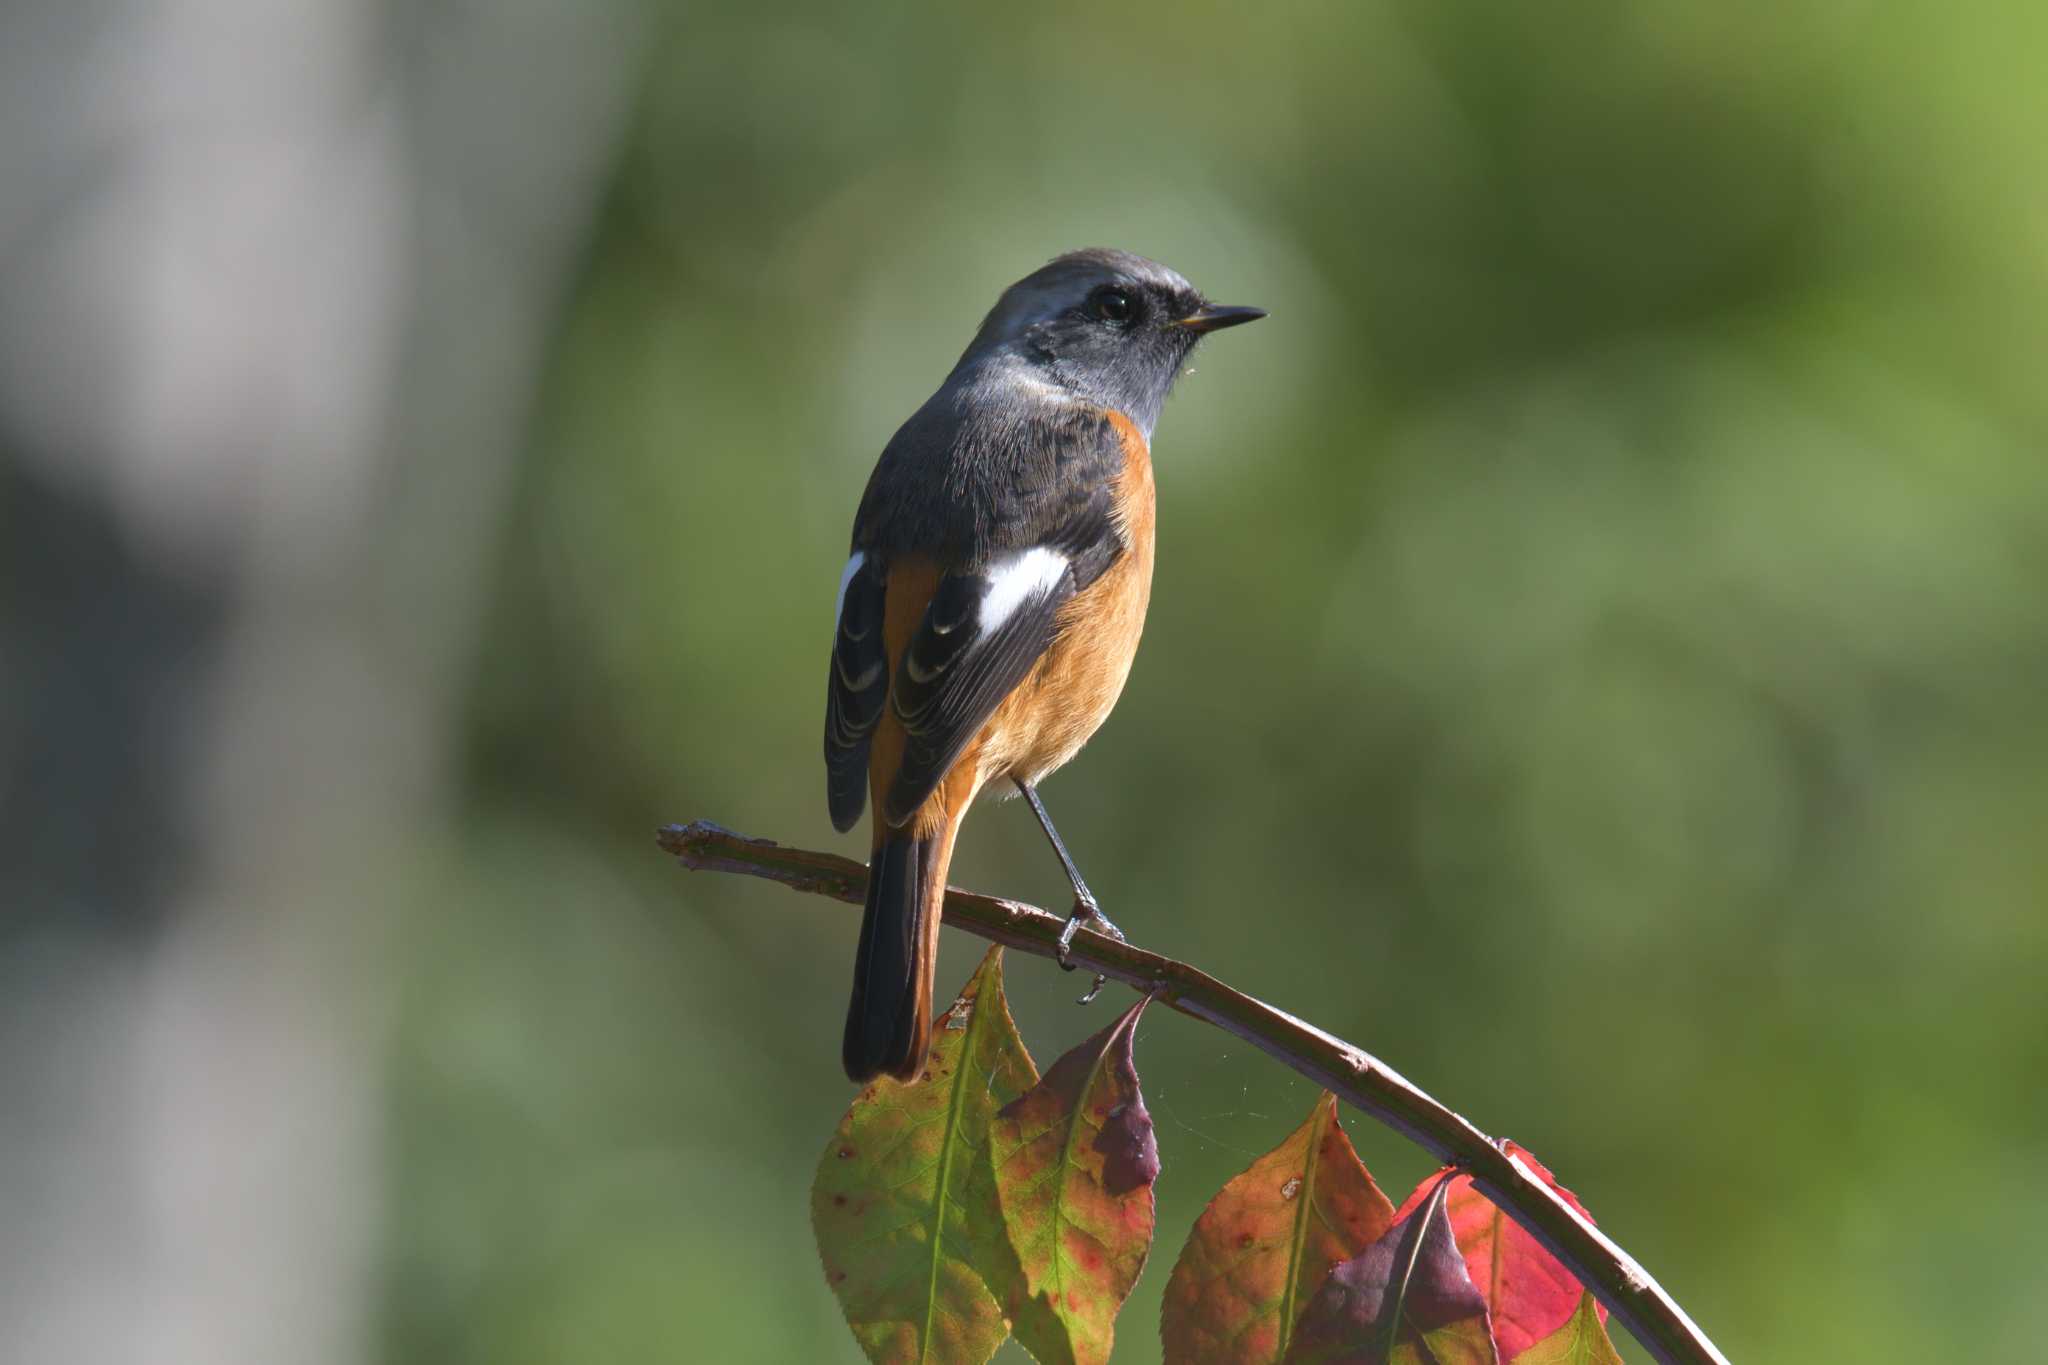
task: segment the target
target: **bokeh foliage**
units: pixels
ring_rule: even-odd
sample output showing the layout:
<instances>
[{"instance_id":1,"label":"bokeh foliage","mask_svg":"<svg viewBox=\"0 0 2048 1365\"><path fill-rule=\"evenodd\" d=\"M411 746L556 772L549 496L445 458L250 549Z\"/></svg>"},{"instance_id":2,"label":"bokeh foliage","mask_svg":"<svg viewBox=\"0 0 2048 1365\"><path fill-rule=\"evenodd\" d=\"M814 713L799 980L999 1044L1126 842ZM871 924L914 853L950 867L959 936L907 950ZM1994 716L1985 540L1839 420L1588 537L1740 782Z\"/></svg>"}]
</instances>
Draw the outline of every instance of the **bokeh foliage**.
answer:
<instances>
[{"instance_id":1,"label":"bokeh foliage","mask_svg":"<svg viewBox=\"0 0 2048 1365\"><path fill-rule=\"evenodd\" d=\"M1152 254L1272 320L1206 344L1158 430L1161 553L1149 634L1120 712L1046 797L1107 907L1134 936L1365 1044L1483 1124L1536 1150L1738 1361L1950 1358L2021 1359L2043 1335L2048 933L2048 477L2048 273L2039 8L1985 4L842 6L788 1L664 14L542 381L468 710L461 818L416 867L392 1057L383 1347L395 1362L855 1359L813 1260L805 1194L813 1158L847 1098L835 1047L856 917L780 890L678 874L651 847L656 823L706 816L757 834L831 847L818 753L829 607L854 502L891 427L933 388L1000 287L1060 249L1101 242ZM1177 1245L1209 1192L1284 1134L1312 1095L1223 1036L1158 1014L1143 1039L1161 1149L1159 1235ZM1057 904L1062 880L1020 808L987 806L967 826L955 880ZM1020 961L1011 988L1033 1050L1054 1056L1120 1007L1067 1008L1075 981ZM1139 1282L1116 1358L1154 1360L1158 1265ZM1428 1166L1395 1138L1350 1121L1362 1153L1397 1188ZM975 948L951 941L940 977L963 978Z\"/></svg>"}]
</instances>

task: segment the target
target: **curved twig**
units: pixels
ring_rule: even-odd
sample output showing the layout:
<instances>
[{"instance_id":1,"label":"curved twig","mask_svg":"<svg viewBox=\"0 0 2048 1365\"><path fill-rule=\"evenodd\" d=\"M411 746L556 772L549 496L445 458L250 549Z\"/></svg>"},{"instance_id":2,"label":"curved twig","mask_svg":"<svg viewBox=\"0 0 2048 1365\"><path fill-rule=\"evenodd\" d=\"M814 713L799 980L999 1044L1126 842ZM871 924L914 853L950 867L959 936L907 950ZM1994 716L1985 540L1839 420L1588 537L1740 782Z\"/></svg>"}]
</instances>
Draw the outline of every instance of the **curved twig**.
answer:
<instances>
[{"instance_id":1,"label":"curved twig","mask_svg":"<svg viewBox=\"0 0 2048 1365\"><path fill-rule=\"evenodd\" d=\"M1074 939L1070 959L1076 966L1102 973L1248 1042L1464 1172L1510 1217L1542 1242L1664 1365L1728 1365L1724 1356L1638 1262L1493 1139L1364 1050L1228 986L1188 964L1086 931ZM690 869L746 874L857 905L863 901L868 870L862 864L828 853L789 848L701 821L659 830L658 842ZM1026 904L948 888L944 922L1027 953L1054 959L1065 917Z\"/></svg>"}]
</instances>

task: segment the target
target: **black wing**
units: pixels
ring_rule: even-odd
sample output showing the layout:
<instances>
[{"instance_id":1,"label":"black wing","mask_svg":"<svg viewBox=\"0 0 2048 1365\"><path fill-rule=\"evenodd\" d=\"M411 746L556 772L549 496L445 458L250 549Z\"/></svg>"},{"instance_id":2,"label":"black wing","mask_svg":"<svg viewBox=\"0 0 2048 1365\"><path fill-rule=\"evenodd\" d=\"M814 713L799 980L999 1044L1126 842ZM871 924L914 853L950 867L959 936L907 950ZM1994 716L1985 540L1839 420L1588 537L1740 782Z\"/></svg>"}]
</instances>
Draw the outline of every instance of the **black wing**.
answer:
<instances>
[{"instance_id":1,"label":"black wing","mask_svg":"<svg viewBox=\"0 0 2048 1365\"><path fill-rule=\"evenodd\" d=\"M903 654L889 700L908 735L902 762L888 792L881 815L894 825L905 820L921 805L1006 695L1020 683L1054 637L1056 611L1077 591L1070 559L1043 547L1001 561L978 573L962 571L942 576L923 621Z\"/></svg>"},{"instance_id":2,"label":"black wing","mask_svg":"<svg viewBox=\"0 0 2048 1365\"><path fill-rule=\"evenodd\" d=\"M1101 410L1067 404L1018 420L1014 415L958 412L935 399L900 430L878 464L856 518L855 547L866 556L849 578L834 666L826 745L833 819L843 831L859 817L870 735L884 704L891 705L908 734L905 756L877 815L893 825L908 820L1054 638L1059 607L1098 578L1123 551L1112 486L1126 463L1120 431ZM887 562L896 556L936 558L955 567L945 572L881 699L869 669L878 659L889 673L879 637ZM849 639L847 619L863 630L873 621L872 638Z\"/></svg>"},{"instance_id":3,"label":"black wing","mask_svg":"<svg viewBox=\"0 0 2048 1365\"><path fill-rule=\"evenodd\" d=\"M866 800L868 755L873 729L880 718L888 690L888 669L883 637L885 570L870 554L857 553L849 562L841 593L830 672L824 742L830 815L835 828L844 833L858 821Z\"/></svg>"}]
</instances>

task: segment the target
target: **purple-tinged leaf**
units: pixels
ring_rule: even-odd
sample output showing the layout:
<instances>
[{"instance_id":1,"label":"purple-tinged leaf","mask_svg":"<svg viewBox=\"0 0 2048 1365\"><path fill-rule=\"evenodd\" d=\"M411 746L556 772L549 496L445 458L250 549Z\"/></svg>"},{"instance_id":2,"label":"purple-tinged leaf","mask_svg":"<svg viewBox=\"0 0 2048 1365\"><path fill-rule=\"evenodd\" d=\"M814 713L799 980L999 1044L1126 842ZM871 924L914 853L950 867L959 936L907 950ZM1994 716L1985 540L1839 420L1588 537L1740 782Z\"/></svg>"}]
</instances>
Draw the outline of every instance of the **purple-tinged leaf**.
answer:
<instances>
[{"instance_id":1,"label":"purple-tinged leaf","mask_svg":"<svg viewBox=\"0 0 2048 1365\"><path fill-rule=\"evenodd\" d=\"M1419 1212L1402 1219L1368 1249L1334 1269L1303 1313L1286 1360L1288 1365L1498 1365L1484 1300L1467 1272L1440 1198L1431 1198Z\"/></svg>"},{"instance_id":2,"label":"purple-tinged leaf","mask_svg":"<svg viewBox=\"0 0 2048 1365\"><path fill-rule=\"evenodd\" d=\"M1548 1337L1571 1318L1584 1292L1579 1282L1533 1235L1511 1220L1473 1185L1472 1177L1447 1171L1450 1183L1445 1202L1448 1219L1472 1279L1486 1299L1497 1346L1504 1357L1511 1360L1540 1340ZM1582 1214L1586 1211L1569 1189L1562 1187L1544 1165L1518 1144L1507 1142L1503 1149ZM1435 1186L1436 1176L1420 1184L1403 1204L1397 1216L1410 1213Z\"/></svg>"},{"instance_id":3,"label":"purple-tinged leaf","mask_svg":"<svg viewBox=\"0 0 2048 1365\"><path fill-rule=\"evenodd\" d=\"M1034 1088L1002 1109L990 1128L990 1160L1003 1219L1022 1274L1022 1292L1010 1306L1017 1340L1043 1365L1098 1365L1109 1358L1115 1316L1133 1286L1149 1253L1154 1227L1153 1183L1160 1169L1153 1129L1141 1092L1133 1054L1134 1028L1148 1000L1141 999L1121 1018L1060 1057Z\"/></svg>"}]
</instances>

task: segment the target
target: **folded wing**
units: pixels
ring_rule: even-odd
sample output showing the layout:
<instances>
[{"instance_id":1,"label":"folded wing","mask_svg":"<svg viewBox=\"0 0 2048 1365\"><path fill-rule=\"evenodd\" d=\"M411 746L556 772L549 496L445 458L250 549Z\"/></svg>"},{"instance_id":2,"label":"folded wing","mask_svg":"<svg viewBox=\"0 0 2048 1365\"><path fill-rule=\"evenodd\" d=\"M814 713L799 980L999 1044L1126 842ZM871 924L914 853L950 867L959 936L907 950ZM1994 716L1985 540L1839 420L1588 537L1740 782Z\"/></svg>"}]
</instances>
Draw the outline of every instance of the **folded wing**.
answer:
<instances>
[{"instance_id":1,"label":"folded wing","mask_svg":"<svg viewBox=\"0 0 2048 1365\"><path fill-rule=\"evenodd\" d=\"M830 816L836 829L844 833L858 821L866 800L868 755L874 727L881 717L888 691L888 666L882 630L886 579L881 567L866 552L854 552L842 576L830 671L824 742Z\"/></svg>"},{"instance_id":2,"label":"folded wing","mask_svg":"<svg viewBox=\"0 0 2048 1365\"><path fill-rule=\"evenodd\" d=\"M1005 696L1022 681L1053 638L1057 611L1077 590L1073 560L1059 550L1041 545L1006 557L977 572L955 572L942 576L921 625L906 649L888 701L908 735L903 759L884 802L883 817L894 825L908 819L929 795Z\"/></svg>"},{"instance_id":3,"label":"folded wing","mask_svg":"<svg viewBox=\"0 0 2048 1365\"><path fill-rule=\"evenodd\" d=\"M842 578L825 727L829 806L834 825L843 832L857 821L864 805L873 732L887 706L907 732L903 760L887 787L878 816L893 826L903 824L928 797L1003 700L1025 677L1056 636L1059 608L1097 579L1125 550L1112 491L1126 459L1118 428L1100 412L1076 412L1018 442L1015 461L935 466L911 445L886 451L856 522L856 547ZM946 538L948 528L972 527L967 542L952 550L959 565L942 573L893 672L883 640L890 546L919 555ZM958 487L948 481L960 469L974 476Z\"/></svg>"}]
</instances>

